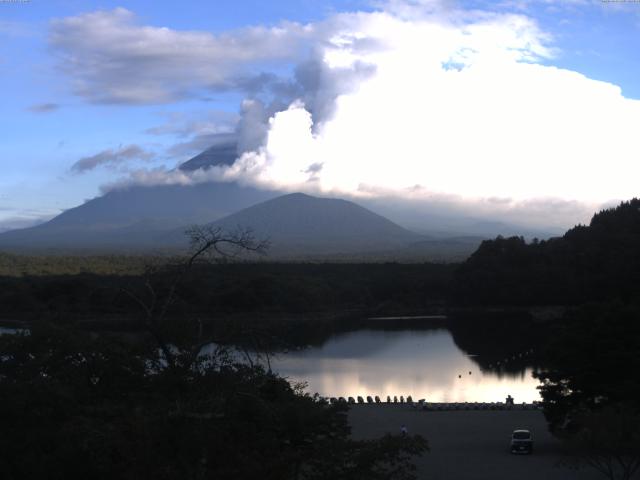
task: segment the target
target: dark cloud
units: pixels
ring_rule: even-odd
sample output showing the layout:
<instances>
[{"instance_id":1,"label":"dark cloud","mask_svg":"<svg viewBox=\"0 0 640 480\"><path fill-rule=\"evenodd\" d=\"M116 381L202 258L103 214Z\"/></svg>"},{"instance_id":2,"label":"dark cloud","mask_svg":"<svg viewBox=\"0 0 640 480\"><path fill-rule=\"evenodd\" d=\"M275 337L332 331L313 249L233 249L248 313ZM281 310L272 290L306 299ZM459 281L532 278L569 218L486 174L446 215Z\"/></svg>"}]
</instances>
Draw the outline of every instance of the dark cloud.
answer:
<instances>
[{"instance_id":1,"label":"dark cloud","mask_svg":"<svg viewBox=\"0 0 640 480\"><path fill-rule=\"evenodd\" d=\"M114 166L137 160L148 160L152 158L153 154L136 145L129 145L115 150L108 149L94 155L82 158L73 164L70 169L72 173L81 174L101 166Z\"/></svg>"},{"instance_id":2,"label":"dark cloud","mask_svg":"<svg viewBox=\"0 0 640 480\"><path fill-rule=\"evenodd\" d=\"M320 174L324 165L322 162L315 162L317 163L313 163L303 172L309 174L308 182L316 182L320 180L319 174Z\"/></svg>"},{"instance_id":3,"label":"dark cloud","mask_svg":"<svg viewBox=\"0 0 640 480\"><path fill-rule=\"evenodd\" d=\"M60 107L60 105L53 103L44 103L40 104L35 104L28 107L28 110L33 113L49 113L58 110Z\"/></svg>"},{"instance_id":4,"label":"dark cloud","mask_svg":"<svg viewBox=\"0 0 640 480\"><path fill-rule=\"evenodd\" d=\"M319 162L310 165L305 171L305 173L317 174L321 171L323 167L323 163Z\"/></svg>"},{"instance_id":5,"label":"dark cloud","mask_svg":"<svg viewBox=\"0 0 640 480\"><path fill-rule=\"evenodd\" d=\"M316 128L323 122L331 119L335 112L336 104L335 100L338 96L348 94L356 90L363 81L376 73L376 66L361 62L355 62L352 66L341 68L326 68L322 58L318 57L299 65L295 72L295 78L300 92L299 96L303 99L306 107L311 114Z\"/></svg>"}]
</instances>

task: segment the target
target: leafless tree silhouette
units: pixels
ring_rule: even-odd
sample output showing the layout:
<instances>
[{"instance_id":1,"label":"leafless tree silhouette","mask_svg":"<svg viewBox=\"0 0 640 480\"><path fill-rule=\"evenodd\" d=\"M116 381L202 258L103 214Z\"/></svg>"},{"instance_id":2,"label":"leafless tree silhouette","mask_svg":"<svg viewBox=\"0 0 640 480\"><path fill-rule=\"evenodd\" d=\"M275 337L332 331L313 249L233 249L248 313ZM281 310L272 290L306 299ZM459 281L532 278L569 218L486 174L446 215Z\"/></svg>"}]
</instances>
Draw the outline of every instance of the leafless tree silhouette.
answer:
<instances>
[{"instance_id":1,"label":"leafless tree silhouette","mask_svg":"<svg viewBox=\"0 0 640 480\"><path fill-rule=\"evenodd\" d=\"M179 367L190 368L201 353L203 348L217 340L204 334L202 321L198 318L192 319L197 325L195 337L178 351L167 334L170 326L166 316L170 310L179 300L178 289L188 275L197 264L237 258L240 254L248 252L264 254L269 246L269 241L256 239L251 229L241 228L229 232L220 227L208 225L191 227L185 232L190 241L190 248L187 256L179 257L170 267L147 267L142 288L122 287L121 292L137 304L141 312L140 321L142 327L152 336L161 352L168 367ZM160 275L166 280L161 289L157 280ZM165 283L168 275L169 281Z\"/></svg>"}]
</instances>

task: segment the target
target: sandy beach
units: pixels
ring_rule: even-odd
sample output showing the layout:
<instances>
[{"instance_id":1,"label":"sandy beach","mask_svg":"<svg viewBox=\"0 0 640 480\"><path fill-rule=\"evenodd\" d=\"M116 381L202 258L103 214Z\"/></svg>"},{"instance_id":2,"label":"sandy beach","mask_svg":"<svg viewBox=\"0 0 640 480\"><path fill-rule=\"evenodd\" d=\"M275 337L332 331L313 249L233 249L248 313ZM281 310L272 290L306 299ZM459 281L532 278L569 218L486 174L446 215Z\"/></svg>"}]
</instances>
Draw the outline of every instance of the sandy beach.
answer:
<instances>
[{"instance_id":1,"label":"sandy beach","mask_svg":"<svg viewBox=\"0 0 640 480\"><path fill-rule=\"evenodd\" d=\"M387 433L399 433L401 425L405 424L411 434L421 434L428 440L431 451L415 461L419 479L440 480L464 479L475 480L549 480L596 479L602 477L595 470L584 468L577 471L558 464L563 459L561 443L549 434L543 414L540 410L482 411L471 410L445 411L429 411L415 410L405 404L378 405L358 404L350 407L349 417L353 436L357 438L375 438ZM517 428L531 429L534 439L534 451L532 455L514 455L509 452L510 433Z\"/></svg>"}]
</instances>

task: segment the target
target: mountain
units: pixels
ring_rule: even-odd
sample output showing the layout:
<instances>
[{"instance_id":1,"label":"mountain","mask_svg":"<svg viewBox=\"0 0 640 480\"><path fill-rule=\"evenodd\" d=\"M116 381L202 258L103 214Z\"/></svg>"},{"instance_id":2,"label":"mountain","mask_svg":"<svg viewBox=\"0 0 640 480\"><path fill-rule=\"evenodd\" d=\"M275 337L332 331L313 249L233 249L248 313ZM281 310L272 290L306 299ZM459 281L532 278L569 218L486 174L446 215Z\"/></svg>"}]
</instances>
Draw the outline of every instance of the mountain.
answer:
<instances>
[{"instance_id":1,"label":"mountain","mask_svg":"<svg viewBox=\"0 0 640 480\"><path fill-rule=\"evenodd\" d=\"M178 169L185 171L194 171L200 169L207 169L216 166L225 166L232 165L238 156L237 147L235 142L226 141L210 147L201 153L180 165Z\"/></svg>"},{"instance_id":2,"label":"mountain","mask_svg":"<svg viewBox=\"0 0 640 480\"><path fill-rule=\"evenodd\" d=\"M55 249L78 248L97 248L126 247L145 248L155 246L163 233L193 224L209 222L275 195L275 193L240 186L234 183L208 183L188 186L174 185L144 187L140 186L115 190L62 213L46 223L34 227L11 231L0 234L0 248L51 248Z\"/></svg>"},{"instance_id":3,"label":"mountain","mask_svg":"<svg viewBox=\"0 0 640 480\"><path fill-rule=\"evenodd\" d=\"M86 249L95 250L148 249L167 244L167 235L177 229L182 230L192 224L210 222L277 195L277 192L265 191L231 182L211 182L191 185L134 186L112 190L81 205L63 212L49 221L37 226L0 233L0 248L17 250L32 249ZM233 163L236 157L235 145L228 142L213 146L179 166L179 170L188 171Z\"/></svg>"},{"instance_id":4,"label":"mountain","mask_svg":"<svg viewBox=\"0 0 640 480\"><path fill-rule=\"evenodd\" d=\"M294 193L272 199L242 210L217 221L212 224L230 230L237 228L251 228L257 238L269 238L271 245L269 253L275 256L319 255L372 252L382 252L406 247L424 238L357 204L349 201L331 198L319 198L300 193Z\"/></svg>"},{"instance_id":5,"label":"mountain","mask_svg":"<svg viewBox=\"0 0 640 480\"><path fill-rule=\"evenodd\" d=\"M63 212L49 221L34 227L19 229L0 233L0 249L17 250L82 250L91 251L118 250L147 251L184 245L183 231L187 226L225 219L226 225L237 223L249 224L284 246L282 250L295 255L309 247L316 253L340 251L344 253L389 251L396 248L403 250L397 258L463 259L477 247L479 240L471 237L493 237L498 234L510 235L520 230L503 224L479 224L477 219L463 218L458 215L431 211L426 206L386 198L358 200L362 207L345 200L317 199L307 196L284 196L277 202L249 209L253 205L272 199L283 192L262 190L232 182L211 182L193 185L178 185L134 186L116 189ZM188 172L233 164L238 154L235 139L232 135L178 166L180 170ZM387 225L386 230L366 230L373 225L373 216ZM423 235L419 236L391 222L388 218ZM351 224L350 214L363 224ZM356 230L350 234L354 225L363 229L358 236ZM371 209L387 218L374 214ZM280 217L277 211L286 212ZM370 222L363 220L367 214Z\"/></svg>"}]
</instances>

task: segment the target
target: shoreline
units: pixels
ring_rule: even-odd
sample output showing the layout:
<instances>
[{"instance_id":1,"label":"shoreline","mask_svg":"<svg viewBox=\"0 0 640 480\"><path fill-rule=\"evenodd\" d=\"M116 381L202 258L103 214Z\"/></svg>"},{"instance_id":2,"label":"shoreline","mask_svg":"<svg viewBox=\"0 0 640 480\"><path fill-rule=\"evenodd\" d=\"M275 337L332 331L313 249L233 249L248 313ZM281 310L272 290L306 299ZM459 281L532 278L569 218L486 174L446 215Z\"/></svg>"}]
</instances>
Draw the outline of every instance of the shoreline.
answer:
<instances>
[{"instance_id":1,"label":"shoreline","mask_svg":"<svg viewBox=\"0 0 640 480\"><path fill-rule=\"evenodd\" d=\"M526 411L535 410L542 411L542 405L539 401L515 403L511 405L501 402L423 402L419 401L415 402L392 402L382 401L378 402L372 401L344 400L342 396L337 399L334 397L329 398L323 397L327 401L332 404L337 403L343 403L351 406L359 406L397 408L402 408L417 411L435 412L436 411ZM347 397L351 399L355 397Z\"/></svg>"}]
</instances>

